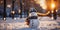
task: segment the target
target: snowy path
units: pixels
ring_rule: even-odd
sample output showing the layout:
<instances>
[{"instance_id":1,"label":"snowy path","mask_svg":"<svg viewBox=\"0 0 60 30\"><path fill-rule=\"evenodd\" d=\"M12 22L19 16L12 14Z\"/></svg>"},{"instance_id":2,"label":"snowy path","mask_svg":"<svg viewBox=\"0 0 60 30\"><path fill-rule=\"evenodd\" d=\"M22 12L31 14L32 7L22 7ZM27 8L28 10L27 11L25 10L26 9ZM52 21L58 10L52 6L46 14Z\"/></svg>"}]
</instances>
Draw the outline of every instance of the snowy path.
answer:
<instances>
[{"instance_id":1,"label":"snowy path","mask_svg":"<svg viewBox=\"0 0 60 30\"><path fill-rule=\"evenodd\" d=\"M0 20L0 30L49 30L46 28L40 28L40 24L38 28L34 29L28 27L25 22L25 18L21 19L17 18L18 19L14 18L16 19L7 18L7 20L6 21ZM49 19L44 19L44 21L47 20ZM44 18L40 19L43 20L43 19Z\"/></svg>"}]
</instances>

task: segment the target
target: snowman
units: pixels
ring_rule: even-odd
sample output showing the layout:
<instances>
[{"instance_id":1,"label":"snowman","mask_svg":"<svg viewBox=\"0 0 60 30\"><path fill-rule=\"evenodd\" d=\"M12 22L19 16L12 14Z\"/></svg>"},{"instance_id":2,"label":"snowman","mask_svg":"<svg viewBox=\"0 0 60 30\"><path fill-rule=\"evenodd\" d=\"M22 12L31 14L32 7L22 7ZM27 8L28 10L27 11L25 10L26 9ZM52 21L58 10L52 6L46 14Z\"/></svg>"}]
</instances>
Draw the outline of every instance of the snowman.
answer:
<instances>
[{"instance_id":1,"label":"snowman","mask_svg":"<svg viewBox=\"0 0 60 30\"><path fill-rule=\"evenodd\" d=\"M35 8L30 8L30 12L29 10L30 14L29 12L29 17L27 17L26 21L27 23L26 24L31 28L37 28L39 24L38 16L36 12Z\"/></svg>"}]
</instances>

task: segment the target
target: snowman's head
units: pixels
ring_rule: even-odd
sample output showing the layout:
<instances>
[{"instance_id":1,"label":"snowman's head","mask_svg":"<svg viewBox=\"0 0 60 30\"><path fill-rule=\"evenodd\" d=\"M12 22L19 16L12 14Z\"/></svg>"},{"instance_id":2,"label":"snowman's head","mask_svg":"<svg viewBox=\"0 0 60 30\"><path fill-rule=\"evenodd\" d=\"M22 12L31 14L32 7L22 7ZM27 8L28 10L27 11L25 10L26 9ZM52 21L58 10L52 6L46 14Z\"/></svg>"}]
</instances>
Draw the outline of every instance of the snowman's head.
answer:
<instances>
[{"instance_id":1,"label":"snowman's head","mask_svg":"<svg viewBox=\"0 0 60 30\"><path fill-rule=\"evenodd\" d=\"M30 8L30 9L29 13L30 11L29 16L37 16L37 13L35 12L37 12L35 8Z\"/></svg>"},{"instance_id":2,"label":"snowman's head","mask_svg":"<svg viewBox=\"0 0 60 30\"><path fill-rule=\"evenodd\" d=\"M37 12L35 8L30 8L29 12L31 13L32 12Z\"/></svg>"}]
</instances>

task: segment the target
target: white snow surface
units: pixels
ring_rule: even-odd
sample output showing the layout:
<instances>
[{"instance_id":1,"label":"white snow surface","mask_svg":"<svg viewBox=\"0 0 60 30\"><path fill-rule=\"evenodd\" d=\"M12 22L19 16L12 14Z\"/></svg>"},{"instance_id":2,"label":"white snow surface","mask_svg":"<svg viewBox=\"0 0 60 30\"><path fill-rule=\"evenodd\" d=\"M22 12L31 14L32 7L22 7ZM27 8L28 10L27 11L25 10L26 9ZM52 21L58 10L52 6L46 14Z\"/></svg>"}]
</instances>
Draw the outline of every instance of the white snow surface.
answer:
<instances>
[{"instance_id":1,"label":"white snow surface","mask_svg":"<svg viewBox=\"0 0 60 30\"><path fill-rule=\"evenodd\" d=\"M2 20L2 19L0 19L0 30L50 30L44 27L40 27L41 24L40 23L42 23L42 22L52 22L53 21L54 22L58 23L56 21L52 20L52 21L50 21L51 18L49 19L49 17L46 17L46 18L45 17L41 17L39 18L39 25L38 28L31 28L28 25L27 26L25 21L26 18L14 18L13 20L12 18L7 18L6 21ZM40 19L41 18L41 19ZM48 19L47 19L48 18ZM47 19L47 20L46 19ZM48 21L47 20L48 20ZM36 25L37 25L37 24ZM50 28L50 27L49 27Z\"/></svg>"}]
</instances>

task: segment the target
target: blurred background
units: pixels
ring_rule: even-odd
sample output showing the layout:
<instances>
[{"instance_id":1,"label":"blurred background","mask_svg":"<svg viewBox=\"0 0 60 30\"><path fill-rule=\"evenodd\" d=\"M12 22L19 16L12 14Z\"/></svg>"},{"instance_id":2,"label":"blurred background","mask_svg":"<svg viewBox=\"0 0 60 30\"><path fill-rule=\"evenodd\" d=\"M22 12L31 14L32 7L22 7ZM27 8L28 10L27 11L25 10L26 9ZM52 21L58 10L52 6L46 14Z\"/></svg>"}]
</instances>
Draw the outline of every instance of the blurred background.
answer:
<instances>
[{"instance_id":1,"label":"blurred background","mask_svg":"<svg viewBox=\"0 0 60 30\"><path fill-rule=\"evenodd\" d=\"M4 7L4 0L0 0L0 17L2 17L3 16L3 12L5 12L7 17L11 17L11 11L14 11L14 15L15 17L20 17L18 15L19 15L23 17L24 16L24 17L28 17L29 14L29 11L31 7L34 7L37 10L37 12L42 13L46 15L43 15L43 16L50 16L51 13L49 14L48 11L52 11L52 9L51 9L51 1L52 3L55 3L56 11L57 11L57 15L60 16L60 0L5 0L7 2L5 3L5 7ZM4 8L7 9L4 11ZM48 14L46 14L47 12ZM39 16L41 16L38 14ZM14 1L14 2L13 2ZM54 5L53 5L54 6ZM13 7L14 6L14 7ZM6 11L6 12L5 11ZM41 15L42 16L42 15Z\"/></svg>"}]
</instances>

